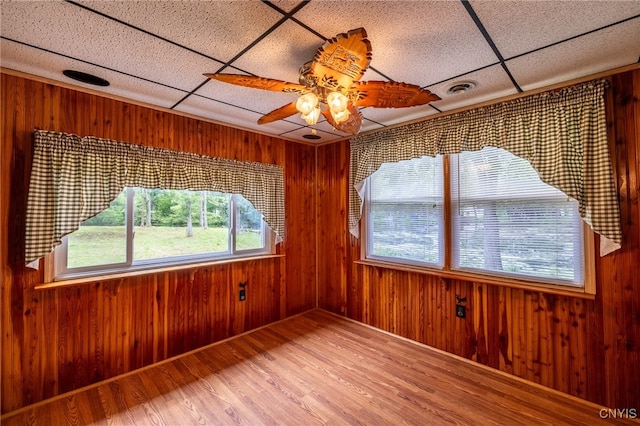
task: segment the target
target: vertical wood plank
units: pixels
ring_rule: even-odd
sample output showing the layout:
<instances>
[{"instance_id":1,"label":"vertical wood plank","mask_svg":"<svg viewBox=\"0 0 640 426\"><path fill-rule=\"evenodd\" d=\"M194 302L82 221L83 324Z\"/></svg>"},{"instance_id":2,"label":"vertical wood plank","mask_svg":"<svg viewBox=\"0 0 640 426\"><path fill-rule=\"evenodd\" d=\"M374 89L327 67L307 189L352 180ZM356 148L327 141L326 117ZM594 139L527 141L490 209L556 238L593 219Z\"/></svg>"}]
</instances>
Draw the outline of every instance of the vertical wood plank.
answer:
<instances>
[{"instance_id":1,"label":"vertical wood plank","mask_svg":"<svg viewBox=\"0 0 640 426\"><path fill-rule=\"evenodd\" d=\"M228 337L239 324L242 331L250 324L261 324L315 306L316 264L315 243L307 244L315 238L315 227L307 228L311 206L315 206L315 148L183 117L2 73L0 171L0 223L8 233L0 232L1 302L2 359L1 412L7 412L78 387L165 359L197 346ZM49 291L34 291L33 286L42 280L42 272L23 268L24 220L32 151L32 131L36 128L86 135L177 150L181 149L212 156L278 164L285 171L287 219L291 224L289 259L271 259L251 264L251 275L266 279L246 315L231 305L231 269L227 266L198 271L195 282L189 285L189 273L161 273L135 278L108 281ZM297 273L289 279L284 265Z\"/></svg>"},{"instance_id":2,"label":"vertical wood plank","mask_svg":"<svg viewBox=\"0 0 640 426\"><path fill-rule=\"evenodd\" d=\"M316 237L316 167L315 148L310 146L295 144L288 144L285 149L286 163L291 166L286 169L285 190L287 197L286 209L287 225L286 230L288 237L285 243L286 266L285 273L291 283L285 287L286 301L286 314L291 315L305 311L316 306L316 282L317 264Z\"/></svg>"},{"instance_id":3,"label":"vertical wood plank","mask_svg":"<svg viewBox=\"0 0 640 426\"><path fill-rule=\"evenodd\" d=\"M349 149L348 142L315 147L293 145L276 139L170 115L2 73L2 122L0 224L10 231L0 237L2 264L2 413L68 390L103 376L110 377L133 367L169 357L206 340L219 340L247 327L287 314L299 312L316 303L316 284L319 306L465 356L473 356L480 362L613 408L639 406L640 296L637 277L640 273L640 215L638 200L640 70L612 77L607 101L608 129L616 184L619 191L624 240L622 249L596 261L597 295L594 301L535 294L481 283L454 282L415 274L396 275L386 269L352 264L359 258L360 242L349 236L346 224ZM264 304L253 302L248 312L236 304L233 276L238 270L223 266L197 272L197 286L185 293L190 274L159 274L148 278L106 282L77 291L61 290L34 293L32 285L42 279L42 272L22 268L24 212L31 157L31 131L37 127L177 149L187 149L204 154L255 161L273 162L285 167L288 239L284 251L286 259L251 264L251 276L269 276L257 294L266 299ZM464 323L454 317L455 291L467 291L471 314Z\"/></svg>"}]
</instances>

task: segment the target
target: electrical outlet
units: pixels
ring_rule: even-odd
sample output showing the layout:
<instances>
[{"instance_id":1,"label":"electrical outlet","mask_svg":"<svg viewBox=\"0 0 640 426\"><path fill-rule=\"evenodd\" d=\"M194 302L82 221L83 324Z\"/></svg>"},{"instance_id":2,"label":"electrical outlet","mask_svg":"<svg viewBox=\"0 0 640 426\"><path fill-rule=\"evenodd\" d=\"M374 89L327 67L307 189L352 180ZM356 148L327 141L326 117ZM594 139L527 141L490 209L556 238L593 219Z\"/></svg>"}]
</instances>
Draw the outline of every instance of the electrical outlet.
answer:
<instances>
[{"instance_id":1,"label":"electrical outlet","mask_svg":"<svg viewBox=\"0 0 640 426\"><path fill-rule=\"evenodd\" d=\"M456 316L460 318L466 318L466 307L462 305L457 304L456 307Z\"/></svg>"},{"instance_id":2,"label":"electrical outlet","mask_svg":"<svg viewBox=\"0 0 640 426\"><path fill-rule=\"evenodd\" d=\"M239 293L239 301L245 301L246 299L246 287L248 283L248 281L244 281L246 282L240 282L239 285L240 288Z\"/></svg>"}]
</instances>

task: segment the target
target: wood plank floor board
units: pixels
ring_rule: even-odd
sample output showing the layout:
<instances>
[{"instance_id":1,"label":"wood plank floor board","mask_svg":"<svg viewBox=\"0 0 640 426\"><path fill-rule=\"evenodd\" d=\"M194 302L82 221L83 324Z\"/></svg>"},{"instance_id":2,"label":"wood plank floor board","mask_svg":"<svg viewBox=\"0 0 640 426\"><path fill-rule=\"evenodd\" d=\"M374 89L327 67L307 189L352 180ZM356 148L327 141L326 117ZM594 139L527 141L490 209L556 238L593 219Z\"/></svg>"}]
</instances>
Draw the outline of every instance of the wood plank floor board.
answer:
<instances>
[{"instance_id":1,"label":"wood plank floor board","mask_svg":"<svg viewBox=\"0 0 640 426\"><path fill-rule=\"evenodd\" d=\"M143 369L2 416L2 425L35 424L183 425L187 424L246 425L478 425L546 425L640 424L626 419L602 420L599 415L599 406L520 379L327 312L316 309Z\"/></svg>"}]
</instances>

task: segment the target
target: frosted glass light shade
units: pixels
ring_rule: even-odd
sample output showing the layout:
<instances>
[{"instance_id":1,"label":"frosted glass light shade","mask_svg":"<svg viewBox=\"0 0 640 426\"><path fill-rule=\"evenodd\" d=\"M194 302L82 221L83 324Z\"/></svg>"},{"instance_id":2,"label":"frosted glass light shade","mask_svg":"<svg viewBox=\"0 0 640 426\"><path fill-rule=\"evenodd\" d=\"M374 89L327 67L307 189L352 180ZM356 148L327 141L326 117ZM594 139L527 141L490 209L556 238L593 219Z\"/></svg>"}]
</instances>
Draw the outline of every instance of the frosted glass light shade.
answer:
<instances>
[{"instance_id":1,"label":"frosted glass light shade","mask_svg":"<svg viewBox=\"0 0 640 426\"><path fill-rule=\"evenodd\" d=\"M327 95L326 100L330 110L333 114L337 114L346 110L348 105L348 98L339 92L332 92Z\"/></svg>"},{"instance_id":2,"label":"frosted glass light shade","mask_svg":"<svg viewBox=\"0 0 640 426\"><path fill-rule=\"evenodd\" d=\"M296 107L298 111L302 113L302 115L307 115L311 113L318 105L319 100L317 96L313 93L308 93L299 97L296 103Z\"/></svg>"},{"instance_id":3,"label":"frosted glass light shade","mask_svg":"<svg viewBox=\"0 0 640 426\"><path fill-rule=\"evenodd\" d=\"M317 106L314 108L307 114L302 113L300 117L306 121L308 125L315 125L317 122L319 118L320 114L320 108L321 107Z\"/></svg>"},{"instance_id":4,"label":"frosted glass light shade","mask_svg":"<svg viewBox=\"0 0 640 426\"><path fill-rule=\"evenodd\" d=\"M350 113L349 111L345 109L345 110L335 113L332 110L331 113L333 118L336 123L337 124L338 124L345 121L350 117Z\"/></svg>"}]
</instances>

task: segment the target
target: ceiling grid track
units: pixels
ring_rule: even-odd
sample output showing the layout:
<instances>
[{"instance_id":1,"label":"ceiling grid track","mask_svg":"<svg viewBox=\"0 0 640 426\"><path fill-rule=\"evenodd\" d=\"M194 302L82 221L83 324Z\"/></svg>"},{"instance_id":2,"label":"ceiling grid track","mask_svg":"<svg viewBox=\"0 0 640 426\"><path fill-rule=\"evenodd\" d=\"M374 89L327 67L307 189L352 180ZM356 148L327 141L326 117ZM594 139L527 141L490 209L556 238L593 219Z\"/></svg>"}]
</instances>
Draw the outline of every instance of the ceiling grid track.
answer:
<instances>
[{"instance_id":1,"label":"ceiling grid track","mask_svg":"<svg viewBox=\"0 0 640 426\"><path fill-rule=\"evenodd\" d=\"M502 55L490 36L474 10L468 0L461 0L463 5L485 39L497 57L501 66L506 73L516 89L520 93L524 92L517 82L508 68L504 59Z\"/></svg>"},{"instance_id":2,"label":"ceiling grid track","mask_svg":"<svg viewBox=\"0 0 640 426\"><path fill-rule=\"evenodd\" d=\"M286 22L294 14L309 3L305 2L302 2L295 7L292 11L286 14L277 22L237 54L230 60L217 70L218 73L230 66L234 62L265 38L276 29ZM200 84L172 106L170 109L174 109L197 91L207 83L210 79L208 78Z\"/></svg>"},{"instance_id":3,"label":"ceiling grid track","mask_svg":"<svg viewBox=\"0 0 640 426\"><path fill-rule=\"evenodd\" d=\"M56 2L1 2L0 52L3 69L69 84L63 70L96 75L111 82L104 94L162 107L223 124L301 142L310 128L296 116L281 119L280 124L260 126L258 118L291 98L281 94L237 97L237 91L210 82L203 72L243 74L256 79L265 73L271 79L298 81L299 65L311 60L312 46L321 46L353 28L364 27L377 53L362 81L409 82L442 98L436 101L397 112L384 107L357 106L362 115L360 131L368 133L520 93L640 64L640 51L636 41L640 35L640 2L597 2L587 7L581 2L499 2L493 5L467 0L452 3L407 1L393 6L382 1L328 2L310 0L243 2L168 2L164 3L132 2L122 7L104 2L68 0ZM349 135L321 117L315 128L324 143L348 139ZM468 78L477 86L463 96L452 97L447 88Z\"/></svg>"}]
</instances>

